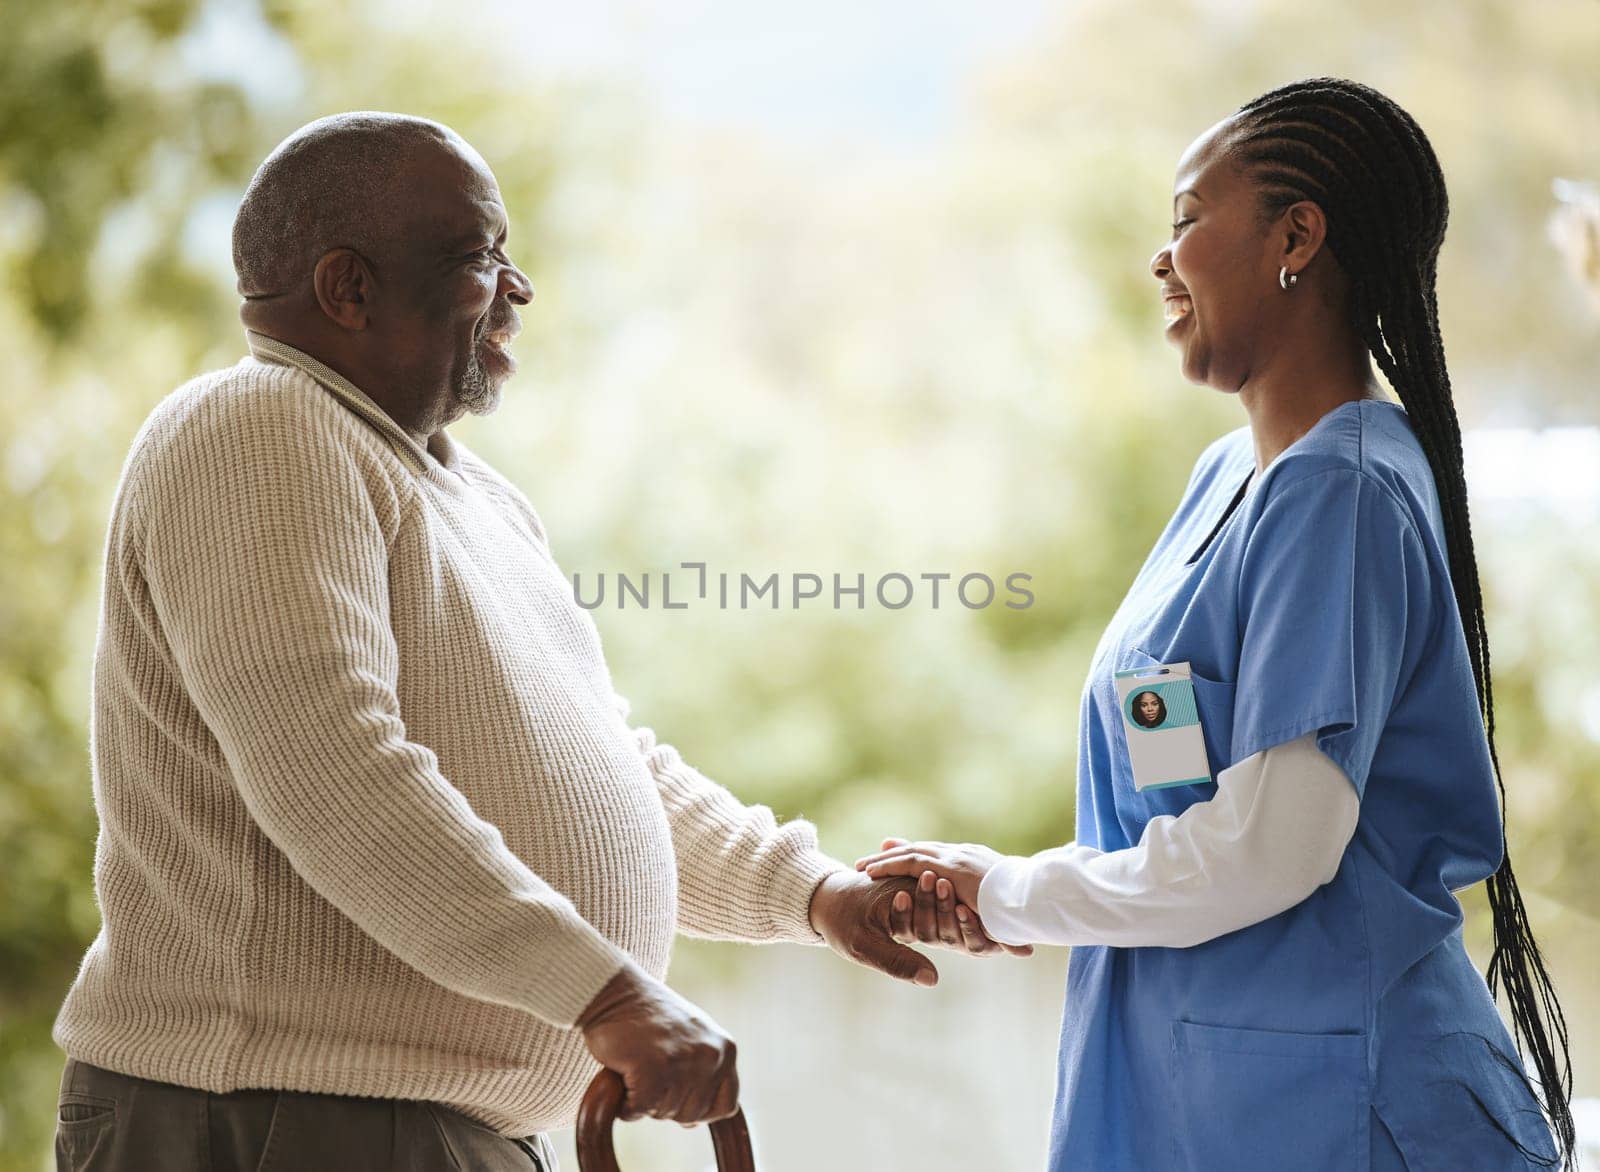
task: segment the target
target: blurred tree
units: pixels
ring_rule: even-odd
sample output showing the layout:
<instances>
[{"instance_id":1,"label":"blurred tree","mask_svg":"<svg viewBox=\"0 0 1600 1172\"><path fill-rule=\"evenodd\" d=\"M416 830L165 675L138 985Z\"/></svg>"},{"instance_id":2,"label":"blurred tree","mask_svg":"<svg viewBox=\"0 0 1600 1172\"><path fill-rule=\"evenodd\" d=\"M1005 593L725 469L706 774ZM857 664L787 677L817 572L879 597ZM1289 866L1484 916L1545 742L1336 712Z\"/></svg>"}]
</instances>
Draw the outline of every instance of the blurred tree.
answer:
<instances>
[{"instance_id":1,"label":"blurred tree","mask_svg":"<svg viewBox=\"0 0 1600 1172\"><path fill-rule=\"evenodd\" d=\"M0 575L0 919L0 1167L35 1166L51 1132L50 1094L61 1064L47 1031L84 947L99 925L90 878L96 826L87 779L87 690L108 492L141 407L139 395L112 395L89 371L117 371L116 347L128 341L130 310L170 332L213 330L227 297L214 278L185 261L176 242L199 194L245 175L257 143L244 94L234 84L183 80L177 46L201 7L192 2L45 4L0 0L0 275L7 293L0 297L0 443L4 443ZM127 279L115 290L103 280L103 225L117 213L142 220L142 241L117 241Z\"/></svg>"},{"instance_id":2,"label":"blurred tree","mask_svg":"<svg viewBox=\"0 0 1600 1172\"><path fill-rule=\"evenodd\" d=\"M73 339L96 304L91 262L108 214L151 190L151 164L161 166L162 189L177 196L149 210L155 218L154 265L142 287L162 307L191 290L190 273L160 262L172 254L175 236L197 195L220 181L237 181L253 164L254 130L244 92L234 83L185 81L177 60L178 39L193 25L202 6L195 0L151 0L135 4L89 0L42 5L24 0L2 0L0 17L7 34L0 44L0 185L13 219L7 250L8 274L20 302L53 343Z\"/></svg>"}]
</instances>

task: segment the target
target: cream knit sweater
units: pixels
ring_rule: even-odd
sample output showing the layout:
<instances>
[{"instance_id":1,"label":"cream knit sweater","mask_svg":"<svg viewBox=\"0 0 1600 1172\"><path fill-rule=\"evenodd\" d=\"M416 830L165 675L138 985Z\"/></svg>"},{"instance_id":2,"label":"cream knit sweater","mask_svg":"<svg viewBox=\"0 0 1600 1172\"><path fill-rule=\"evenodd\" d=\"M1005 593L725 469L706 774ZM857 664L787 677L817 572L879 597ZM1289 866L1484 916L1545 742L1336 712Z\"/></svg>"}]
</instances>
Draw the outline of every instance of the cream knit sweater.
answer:
<instances>
[{"instance_id":1,"label":"cream knit sweater","mask_svg":"<svg viewBox=\"0 0 1600 1172\"><path fill-rule=\"evenodd\" d=\"M90 743L99 826L94 877L103 923L56 1020L53 1037L69 1056L117 1071L214 1091L261 1087L441 1101L510 1136L568 1124L595 1065L572 1021L628 957L656 978L666 975L673 930L730 940L820 942L807 918L811 892L839 863L818 852L813 826L742 805L643 729L628 728L626 703L614 694L595 626L551 556L539 518L515 486L441 429L425 450L354 385L298 350L247 330L252 356L184 384L154 409L134 440L112 504L94 671Z\"/></svg>"}]
</instances>

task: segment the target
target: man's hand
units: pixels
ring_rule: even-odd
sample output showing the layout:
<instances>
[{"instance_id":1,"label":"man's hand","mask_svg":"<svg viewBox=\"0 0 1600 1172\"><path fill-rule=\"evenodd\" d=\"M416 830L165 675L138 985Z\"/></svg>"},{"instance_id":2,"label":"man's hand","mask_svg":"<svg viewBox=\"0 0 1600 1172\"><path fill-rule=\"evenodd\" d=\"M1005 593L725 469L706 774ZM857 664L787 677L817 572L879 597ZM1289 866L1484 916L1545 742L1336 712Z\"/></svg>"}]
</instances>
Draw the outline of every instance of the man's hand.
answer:
<instances>
[{"instance_id":1,"label":"man's hand","mask_svg":"<svg viewBox=\"0 0 1600 1172\"><path fill-rule=\"evenodd\" d=\"M813 894L810 906L810 923L834 951L863 965L930 988L938 982L938 971L924 956L894 940L891 921L892 904L898 892L907 893L907 907L914 882L876 883L863 874L841 870L826 877Z\"/></svg>"},{"instance_id":2,"label":"man's hand","mask_svg":"<svg viewBox=\"0 0 1600 1172\"><path fill-rule=\"evenodd\" d=\"M591 1001L576 1023L596 1060L622 1077L627 1091L619 1117L628 1121L645 1115L678 1121L686 1127L731 1116L738 1108L739 1088L735 1044L709 1016L666 986L630 964L618 972Z\"/></svg>"}]
</instances>

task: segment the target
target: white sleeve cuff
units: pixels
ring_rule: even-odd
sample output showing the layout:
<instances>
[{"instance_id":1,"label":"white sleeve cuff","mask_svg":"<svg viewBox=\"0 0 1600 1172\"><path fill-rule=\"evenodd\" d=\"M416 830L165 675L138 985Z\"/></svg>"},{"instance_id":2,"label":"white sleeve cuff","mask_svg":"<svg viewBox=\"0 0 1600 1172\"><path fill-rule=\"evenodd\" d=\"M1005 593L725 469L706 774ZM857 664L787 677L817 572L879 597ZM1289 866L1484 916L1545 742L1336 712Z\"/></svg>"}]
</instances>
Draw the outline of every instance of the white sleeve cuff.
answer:
<instances>
[{"instance_id":1,"label":"white sleeve cuff","mask_svg":"<svg viewBox=\"0 0 1600 1172\"><path fill-rule=\"evenodd\" d=\"M1015 945L1051 942L1042 933L1042 920L1070 913L1064 905L1071 897L1071 892L1049 883L1049 865L1074 858L1088 858L1102 853L1093 848L1074 842L1040 852L1031 857L1004 856L986 875L979 887L977 911L987 934L998 942Z\"/></svg>"}]
</instances>

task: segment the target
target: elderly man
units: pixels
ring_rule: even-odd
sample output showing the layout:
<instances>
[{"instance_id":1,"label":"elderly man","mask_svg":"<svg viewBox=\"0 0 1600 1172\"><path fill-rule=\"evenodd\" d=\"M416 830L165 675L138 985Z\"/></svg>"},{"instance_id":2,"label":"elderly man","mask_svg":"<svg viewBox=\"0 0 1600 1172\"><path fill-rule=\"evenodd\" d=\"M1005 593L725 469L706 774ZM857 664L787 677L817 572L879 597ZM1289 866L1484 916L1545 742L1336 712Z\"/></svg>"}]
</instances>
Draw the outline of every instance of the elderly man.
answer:
<instances>
[{"instance_id":1,"label":"elderly man","mask_svg":"<svg viewBox=\"0 0 1600 1172\"><path fill-rule=\"evenodd\" d=\"M819 852L813 827L738 802L625 717L592 623L552 559L541 520L518 489L443 429L462 414L494 411L531 286L506 253L508 221L494 177L478 153L446 127L422 119L362 112L314 121L286 139L258 169L236 216L233 247L250 356L185 384L156 407L134 440L113 504L95 671L91 754L100 830L94 878L104 922L61 1009L53 1035L66 1053L56 1140L63 1168L553 1169L547 1129L568 1123L598 1061L626 1080L625 1118L648 1114L689 1124L731 1114L738 1094L733 1044L710 1018L663 985L674 930L729 940L817 942L899 978L933 985L936 970L912 949L910 883L879 885ZM978 953L1000 952L971 917L943 942ZM935 897L920 892L914 914L927 937Z\"/></svg>"}]
</instances>

